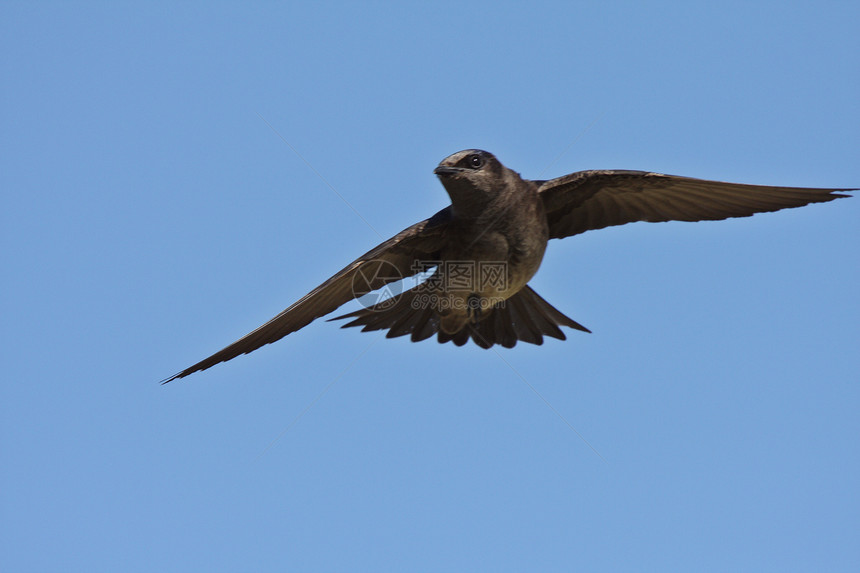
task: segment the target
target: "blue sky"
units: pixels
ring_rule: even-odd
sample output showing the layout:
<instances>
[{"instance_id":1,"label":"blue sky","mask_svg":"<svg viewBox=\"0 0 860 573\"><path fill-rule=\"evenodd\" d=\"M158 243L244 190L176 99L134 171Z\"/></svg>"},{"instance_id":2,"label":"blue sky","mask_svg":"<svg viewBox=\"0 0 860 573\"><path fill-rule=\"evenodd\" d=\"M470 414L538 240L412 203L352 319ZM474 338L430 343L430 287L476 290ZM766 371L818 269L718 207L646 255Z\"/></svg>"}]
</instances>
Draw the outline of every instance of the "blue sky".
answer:
<instances>
[{"instance_id":1,"label":"blue sky","mask_svg":"<svg viewBox=\"0 0 860 573\"><path fill-rule=\"evenodd\" d=\"M259 351L162 387L158 381L212 353L270 318L380 240L443 208L448 198L431 171L443 157L464 148L486 148L526 178L548 178L591 167L639 169L748 183L832 187L860 186L860 6L850 2L598 3L435 3L431 5L125 4L7 2L0 6L3 347L0 566L4 571L644 571L856 571L860 564L860 417L859 199L716 223L634 224L553 242L532 287L594 334L568 331L568 340L495 352L365 334L320 321Z\"/></svg>"}]
</instances>

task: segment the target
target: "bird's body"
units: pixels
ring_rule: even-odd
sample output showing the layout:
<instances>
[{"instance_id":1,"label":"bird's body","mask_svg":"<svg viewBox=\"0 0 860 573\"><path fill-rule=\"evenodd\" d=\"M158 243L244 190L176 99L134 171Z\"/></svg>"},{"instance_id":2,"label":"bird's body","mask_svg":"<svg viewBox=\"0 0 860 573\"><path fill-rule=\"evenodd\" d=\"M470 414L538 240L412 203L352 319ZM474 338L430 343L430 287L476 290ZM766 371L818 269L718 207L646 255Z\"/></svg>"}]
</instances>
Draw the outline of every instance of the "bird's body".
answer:
<instances>
[{"instance_id":1,"label":"bird's body","mask_svg":"<svg viewBox=\"0 0 860 573\"><path fill-rule=\"evenodd\" d=\"M518 293L529 281L540 267L547 245L549 234L545 213L534 183L521 179L518 174L509 171L503 174L506 184L500 187L500 192L482 200L476 209L457 209L457 204L453 204L452 219L447 229L448 240L441 250L436 275L431 278L431 284L441 284L443 288L437 290L437 296L446 296L447 300L439 310L441 317L440 328L447 334L457 334L467 322L485 319L494 307ZM436 173L446 181L458 172L446 172L443 164ZM487 277L481 275L494 267L500 273ZM458 198L458 204L468 200L455 194ZM454 155L446 161L456 163ZM459 274L462 279L458 281L455 274Z\"/></svg>"},{"instance_id":2,"label":"bird's body","mask_svg":"<svg viewBox=\"0 0 860 573\"><path fill-rule=\"evenodd\" d=\"M466 344L470 339L485 349L497 344L511 348L519 341L541 344L544 336L566 339L559 326L589 331L553 307L527 285L540 266L549 239L567 237L591 230L638 221L701 221L744 216L846 197L837 192L854 190L775 187L717 182L638 171L583 171L546 181L524 180L486 151L466 150L448 156L435 170L453 203L432 217L412 226L363 255L267 323L213 355L164 381L180 378L275 341L348 302L399 279L435 269L430 278L399 295L340 317L353 319L344 326L362 326L364 330L387 330L387 337L409 335L414 342L435 336L442 343Z\"/></svg>"}]
</instances>

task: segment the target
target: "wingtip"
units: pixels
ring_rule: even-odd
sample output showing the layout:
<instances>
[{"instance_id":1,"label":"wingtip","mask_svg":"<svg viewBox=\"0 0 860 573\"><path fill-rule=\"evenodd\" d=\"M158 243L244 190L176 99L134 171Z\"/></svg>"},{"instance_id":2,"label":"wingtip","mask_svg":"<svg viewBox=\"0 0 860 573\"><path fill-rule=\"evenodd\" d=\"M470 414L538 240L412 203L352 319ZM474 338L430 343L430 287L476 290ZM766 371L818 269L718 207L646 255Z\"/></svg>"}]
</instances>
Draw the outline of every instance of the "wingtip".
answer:
<instances>
[{"instance_id":1,"label":"wingtip","mask_svg":"<svg viewBox=\"0 0 860 573\"><path fill-rule=\"evenodd\" d=\"M181 378L185 375L183 371L172 376L162 380L159 383L159 385L164 385L174 380Z\"/></svg>"}]
</instances>

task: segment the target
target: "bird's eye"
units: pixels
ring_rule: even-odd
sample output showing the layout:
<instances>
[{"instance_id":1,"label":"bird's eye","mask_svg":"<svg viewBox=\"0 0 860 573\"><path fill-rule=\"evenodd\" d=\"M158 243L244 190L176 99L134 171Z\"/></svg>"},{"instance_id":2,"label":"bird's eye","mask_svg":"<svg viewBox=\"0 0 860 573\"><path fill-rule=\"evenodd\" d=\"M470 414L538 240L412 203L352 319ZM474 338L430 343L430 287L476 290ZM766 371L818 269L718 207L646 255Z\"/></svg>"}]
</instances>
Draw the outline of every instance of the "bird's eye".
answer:
<instances>
[{"instance_id":1,"label":"bird's eye","mask_svg":"<svg viewBox=\"0 0 860 573\"><path fill-rule=\"evenodd\" d=\"M483 158L479 155L476 154L469 156L468 161L471 167L476 169L481 167L484 163Z\"/></svg>"}]
</instances>

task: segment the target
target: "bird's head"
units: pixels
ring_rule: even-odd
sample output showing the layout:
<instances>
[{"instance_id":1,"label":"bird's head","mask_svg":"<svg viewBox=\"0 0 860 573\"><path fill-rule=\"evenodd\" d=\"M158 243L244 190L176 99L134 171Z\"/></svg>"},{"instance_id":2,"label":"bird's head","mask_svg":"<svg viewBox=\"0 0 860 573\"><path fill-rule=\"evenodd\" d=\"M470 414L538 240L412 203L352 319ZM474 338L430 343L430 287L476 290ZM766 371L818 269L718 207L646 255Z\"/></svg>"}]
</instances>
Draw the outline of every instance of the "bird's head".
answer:
<instances>
[{"instance_id":1,"label":"bird's head","mask_svg":"<svg viewBox=\"0 0 860 573\"><path fill-rule=\"evenodd\" d=\"M470 217L478 216L493 201L507 192L513 190L520 179L518 175L501 164L492 153L476 149L471 149L458 152L444 159L434 171L450 196L455 213L461 216Z\"/></svg>"}]
</instances>

